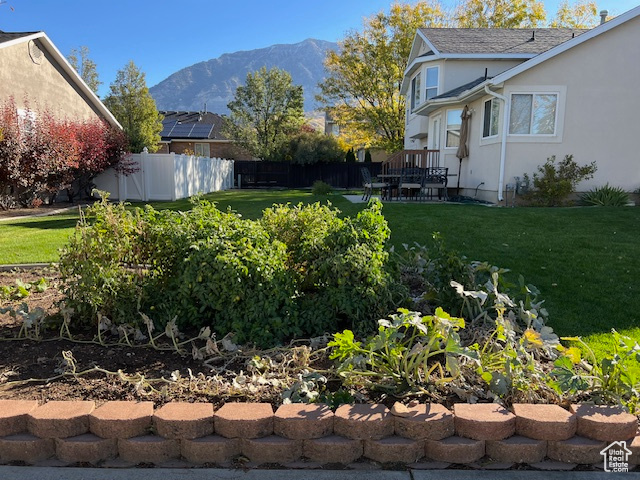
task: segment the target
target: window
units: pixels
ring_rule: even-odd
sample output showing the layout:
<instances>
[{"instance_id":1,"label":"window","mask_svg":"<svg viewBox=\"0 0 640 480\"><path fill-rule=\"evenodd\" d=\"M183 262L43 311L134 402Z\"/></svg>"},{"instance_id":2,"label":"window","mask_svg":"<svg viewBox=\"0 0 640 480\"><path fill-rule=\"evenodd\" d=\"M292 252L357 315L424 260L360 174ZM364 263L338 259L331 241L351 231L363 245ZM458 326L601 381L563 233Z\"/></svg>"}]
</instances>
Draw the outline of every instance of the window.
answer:
<instances>
[{"instance_id":1,"label":"window","mask_svg":"<svg viewBox=\"0 0 640 480\"><path fill-rule=\"evenodd\" d=\"M509 134L520 135L555 135L556 114L558 98L558 94L541 93L539 94L512 94L511 99L511 104L509 130Z\"/></svg>"},{"instance_id":2,"label":"window","mask_svg":"<svg viewBox=\"0 0 640 480\"><path fill-rule=\"evenodd\" d=\"M455 110L450 110L447 112L446 139L446 147L458 147L460 142L460 134L462 109L457 109Z\"/></svg>"},{"instance_id":3,"label":"window","mask_svg":"<svg viewBox=\"0 0 640 480\"><path fill-rule=\"evenodd\" d=\"M19 126L20 130L25 134L29 135L34 134L37 117L36 113L32 111L23 109L17 109L17 113Z\"/></svg>"},{"instance_id":4,"label":"window","mask_svg":"<svg viewBox=\"0 0 640 480\"><path fill-rule=\"evenodd\" d=\"M498 130L500 107L499 101L495 98L488 100L484 103L483 138L492 137L498 135Z\"/></svg>"},{"instance_id":5,"label":"window","mask_svg":"<svg viewBox=\"0 0 640 480\"><path fill-rule=\"evenodd\" d=\"M210 144L208 143L195 143L194 147L195 149L195 154L196 156L205 157L210 157Z\"/></svg>"},{"instance_id":6,"label":"window","mask_svg":"<svg viewBox=\"0 0 640 480\"><path fill-rule=\"evenodd\" d=\"M411 89L411 106L412 110L421 103L420 91L421 75L419 72L412 80Z\"/></svg>"},{"instance_id":7,"label":"window","mask_svg":"<svg viewBox=\"0 0 640 480\"><path fill-rule=\"evenodd\" d=\"M439 67L430 67L426 69L426 95L425 99L428 100L438 95L438 87Z\"/></svg>"}]
</instances>

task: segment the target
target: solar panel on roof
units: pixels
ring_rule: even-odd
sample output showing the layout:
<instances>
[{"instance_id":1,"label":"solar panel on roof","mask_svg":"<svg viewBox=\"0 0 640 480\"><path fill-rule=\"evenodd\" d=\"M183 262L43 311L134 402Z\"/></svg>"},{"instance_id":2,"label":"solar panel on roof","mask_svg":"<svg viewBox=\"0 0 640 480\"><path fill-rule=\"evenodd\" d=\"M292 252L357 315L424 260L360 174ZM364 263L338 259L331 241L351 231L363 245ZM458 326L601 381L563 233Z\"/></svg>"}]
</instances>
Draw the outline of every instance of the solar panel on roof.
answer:
<instances>
[{"instance_id":1,"label":"solar panel on roof","mask_svg":"<svg viewBox=\"0 0 640 480\"><path fill-rule=\"evenodd\" d=\"M213 125L209 124L195 124L193 129L191 133L191 137L203 138L207 138L213 128Z\"/></svg>"},{"instance_id":2,"label":"solar panel on roof","mask_svg":"<svg viewBox=\"0 0 640 480\"><path fill-rule=\"evenodd\" d=\"M170 133L170 136L174 137L183 138L188 138L192 129L193 125L191 124L176 124Z\"/></svg>"}]
</instances>

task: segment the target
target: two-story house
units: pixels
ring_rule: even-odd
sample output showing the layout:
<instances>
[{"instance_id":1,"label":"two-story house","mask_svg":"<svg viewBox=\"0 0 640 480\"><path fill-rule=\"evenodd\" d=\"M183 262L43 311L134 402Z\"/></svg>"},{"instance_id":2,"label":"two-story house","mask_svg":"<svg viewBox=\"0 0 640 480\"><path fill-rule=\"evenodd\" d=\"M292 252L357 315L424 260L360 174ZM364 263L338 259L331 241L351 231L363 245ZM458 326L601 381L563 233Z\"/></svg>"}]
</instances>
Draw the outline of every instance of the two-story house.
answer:
<instances>
[{"instance_id":1,"label":"two-story house","mask_svg":"<svg viewBox=\"0 0 640 480\"><path fill-rule=\"evenodd\" d=\"M553 154L559 159L570 153L580 165L596 161L598 169L594 178L579 185L579 191L608 183L632 191L640 187L640 154L636 145L640 127L636 116L640 108L640 6L621 15L590 30L550 29L419 29L415 37L401 91L407 98L405 149L411 151L425 149L438 151L437 162L459 177L448 185L459 184L461 194L473 194L490 201L503 201L507 184L526 173L530 175ZM470 115L466 143L468 153L461 161L457 156L460 140L462 111L466 106Z\"/></svg>"}]
</instances>

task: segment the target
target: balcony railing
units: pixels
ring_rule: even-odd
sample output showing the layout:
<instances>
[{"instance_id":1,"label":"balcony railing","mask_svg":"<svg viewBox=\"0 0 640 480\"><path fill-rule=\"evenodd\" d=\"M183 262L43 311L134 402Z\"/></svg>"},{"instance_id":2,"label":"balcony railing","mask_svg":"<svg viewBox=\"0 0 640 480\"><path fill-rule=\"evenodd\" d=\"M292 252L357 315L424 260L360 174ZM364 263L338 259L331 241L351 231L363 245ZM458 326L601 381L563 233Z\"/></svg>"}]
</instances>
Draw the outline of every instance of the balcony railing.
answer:
<instances>
[{"instance_id":1,"label":"balcony railing","mask_svg":"<svg viewBox=\"0 0 640 480\"><path fill-rule=\"evenodd\" d=\"M423 149L421 150L406 150L400 151L394 154L386 161L382 165L382 173L387 174L398 171L404 168L431 168L440 166L440 150L429 150Z\"/></svg>"}]
</instances>

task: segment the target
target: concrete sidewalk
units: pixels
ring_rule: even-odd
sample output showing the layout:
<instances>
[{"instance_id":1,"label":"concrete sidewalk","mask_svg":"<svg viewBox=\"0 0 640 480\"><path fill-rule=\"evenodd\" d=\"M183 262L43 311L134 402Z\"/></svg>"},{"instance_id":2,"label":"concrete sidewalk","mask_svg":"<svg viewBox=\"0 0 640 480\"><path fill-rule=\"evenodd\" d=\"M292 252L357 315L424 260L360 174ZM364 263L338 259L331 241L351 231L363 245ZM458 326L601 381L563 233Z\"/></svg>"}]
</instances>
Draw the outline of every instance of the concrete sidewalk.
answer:
<instances>
[{"instance_id":1,"label":"concrete sidewalk","mask_svg":"<svg viewBox=\"0 0 640 480\"><path fill-rule=\"evenodd\" d=\"M548 471L526 471L516 470L494 471L460 470L426 470L397 471L369 470L234 470L205 468L181 469L153 468L117 469L98 468L34 467L22 467L0 466L0 479L5 480L116 480L278 480L462 480L593 480L616 478L615 474L600 472ZM626 473L620 478L636 480L640 479L640 473Z\"/></svg>"}]
</instances>

